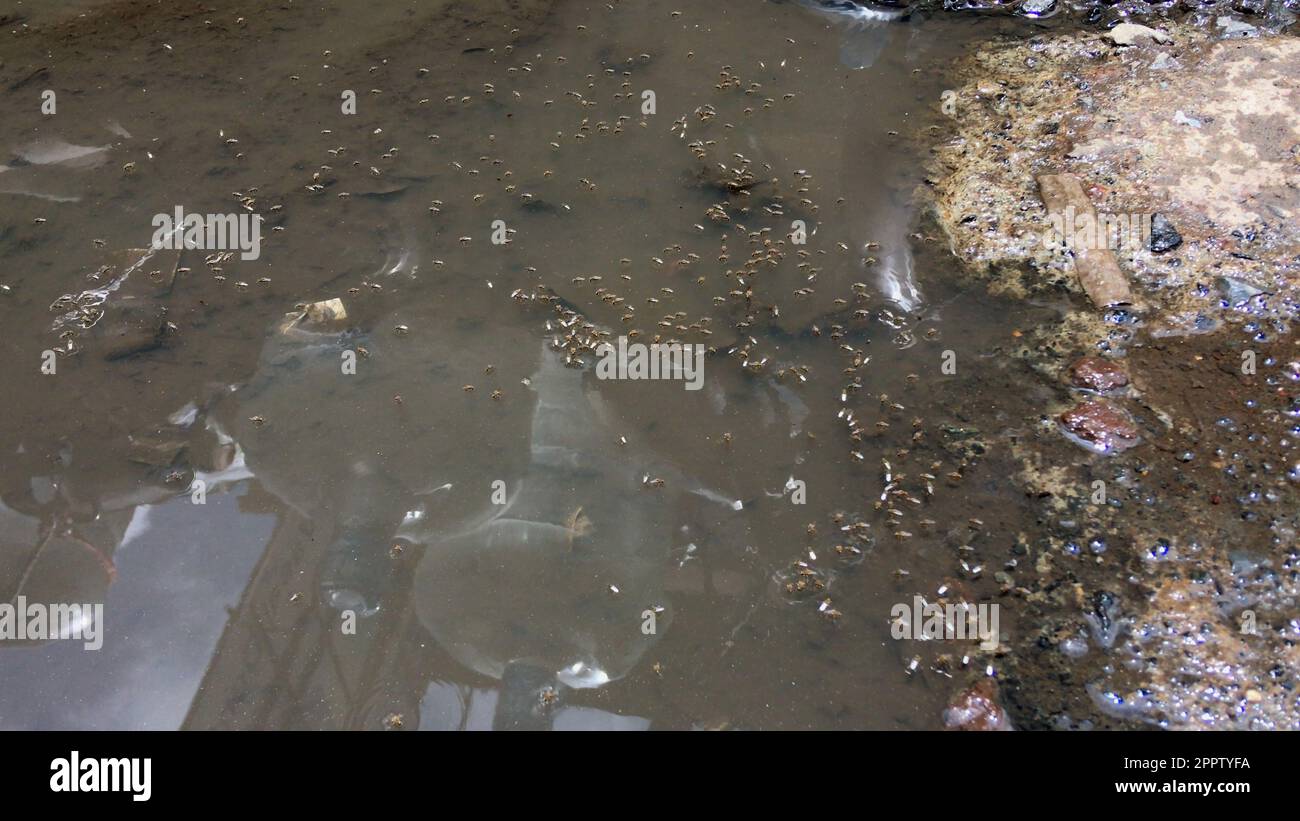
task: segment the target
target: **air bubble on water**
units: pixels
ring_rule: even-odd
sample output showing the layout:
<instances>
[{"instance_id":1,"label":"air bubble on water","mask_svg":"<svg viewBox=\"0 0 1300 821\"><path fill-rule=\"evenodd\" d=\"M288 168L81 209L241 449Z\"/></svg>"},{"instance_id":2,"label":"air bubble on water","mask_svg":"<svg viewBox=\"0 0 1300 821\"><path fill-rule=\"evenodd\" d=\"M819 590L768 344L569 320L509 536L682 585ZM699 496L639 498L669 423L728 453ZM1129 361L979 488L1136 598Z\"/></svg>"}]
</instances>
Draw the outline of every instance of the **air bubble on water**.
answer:
<instances>
[{"instance_id":1,"label":"air bubble on water","mask_svg":"<svg viewBox=\"0 0 1300 821\"><path fill-rule=\"evenodd\" d=\"M1088 644L1082 637L1068 637L1059 644L1059 648L1063 654L1072 659L1080 658L1088 653Z\"/></svg>"},{"instance_id":2,"label":"air bubble on water","mask_svg":"<svg viewBox=\"0 0 1300 821\"><path fill-rule=\"evenodd\" d=\"M583 661L578 661L557 672L557 679L562 683L574 689L590 689L602 686L610 681L609 675L597 665Z\"/></svg>"}]
</instances>

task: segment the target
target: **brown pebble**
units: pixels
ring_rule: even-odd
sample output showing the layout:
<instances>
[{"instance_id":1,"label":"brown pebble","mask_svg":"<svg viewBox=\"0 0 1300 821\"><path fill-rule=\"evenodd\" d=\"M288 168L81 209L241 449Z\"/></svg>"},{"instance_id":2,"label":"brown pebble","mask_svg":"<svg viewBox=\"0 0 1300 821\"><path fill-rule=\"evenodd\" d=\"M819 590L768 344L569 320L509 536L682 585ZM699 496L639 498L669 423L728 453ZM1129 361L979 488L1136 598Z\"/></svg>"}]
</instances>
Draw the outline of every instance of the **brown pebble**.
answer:
<instances>
[{"instance_id":1,"label":"brown pebble","mask_svg":"<svg viewBox=\"0 0 1300 821\"><path fill-rule=\"evenodd\" d=\"M1011 725L997 699L997 685L992 679L984 678L957 695L944 712L943 717L945 725L949 728L964 731L997 731L1012 730Z\"/></svg>"},{"instance_id":2,"label":"brown pebble","mask_svg":"<svg viewBox=\"0 0 1300 821\"><path fill-rule=\"evenodd\" d=\"M1104 451L1124 450L1136 444L1140 432L1126 412L1104 401L1085 401L1061 415L1060 422L1068 432Z\"/></svg>"},{"instance_id":3,"label":"brown pebble","mask_svg":"<svg viewBox=\"0 0 1300 821\"><path fill-rule=\"evenodd\" d=\"M1096 356L1084 356L1071 365L1069 371L1071 384L1075 387L1104 393L1129 385L1129 376L1122 364L1115 361Z\"/></svg>"}]
</instances>

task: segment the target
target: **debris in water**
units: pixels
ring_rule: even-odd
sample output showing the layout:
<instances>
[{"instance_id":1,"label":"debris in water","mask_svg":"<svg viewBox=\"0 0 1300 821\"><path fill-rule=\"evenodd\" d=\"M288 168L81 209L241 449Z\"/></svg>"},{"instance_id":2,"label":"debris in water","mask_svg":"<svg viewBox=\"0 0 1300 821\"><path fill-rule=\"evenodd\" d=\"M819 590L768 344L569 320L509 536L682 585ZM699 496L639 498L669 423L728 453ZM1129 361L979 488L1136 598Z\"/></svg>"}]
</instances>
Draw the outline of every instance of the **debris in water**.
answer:
<instances>
[{"instance_id":1,"label":"debris in water","mask_svg":"<svg viewBox=\"0 0 1300 821\"><path fill-rule=\"evenodd\" d=\"M1114 253L1108 248L1098 245L1072 244L1074 267L1084 290L1096 307L1104 309L1122 305L1132 305L1134 301L1127 279L1116 262ZM1059 215L1071 213L1096 225L1097 218L1091 203L1077 177L1067 174L1050 174L1037 177L1040 193L1049 213Z\"/></svg>"}]
</instances>

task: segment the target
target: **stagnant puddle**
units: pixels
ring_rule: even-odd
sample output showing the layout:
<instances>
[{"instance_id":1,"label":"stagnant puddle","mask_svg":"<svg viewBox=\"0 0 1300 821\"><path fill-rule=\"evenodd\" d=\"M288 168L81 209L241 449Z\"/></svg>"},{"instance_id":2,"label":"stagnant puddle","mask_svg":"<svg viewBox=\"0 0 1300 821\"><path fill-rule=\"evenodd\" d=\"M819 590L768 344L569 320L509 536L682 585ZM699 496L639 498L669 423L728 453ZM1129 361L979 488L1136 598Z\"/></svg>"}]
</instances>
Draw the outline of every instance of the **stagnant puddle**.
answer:
<instances>
[{"instance_id":1,"label":"stagnant puddle","mask_svg":"<svg viewBox=\"0 0 1300 821\"><path fill-rule=\"evenodd\" d=\"M0 601L102 603L102 648L56 640L0 648L0 726L7 728L936 728L968 669L996 674L1000 659L972 642L930 646L894 638L895 609L920 595L980 598L999 585L979 546L1012 544L1035 512L1010 481L1010 457L985 443L1024 435L1039 399L1009 363L1021 328L1052 316L1056 306L1003 303L964 281L915 206L927 152L913 135L941 125L947 66L975 40L1036 25L1008 18L917 15L903 22L850 22L794 2L339 4L210 10L196 4L76 3L32 17L11 2L1 47L8 113L0 123L0 306L5 384L0 432ZM259 216L256 247L150 250L176 214ZM603 342L684 342L686 358L654 379L602 378ZM1015 604L1002 604L994 645L1019 630Z\"/></svg>"}]
</instances>

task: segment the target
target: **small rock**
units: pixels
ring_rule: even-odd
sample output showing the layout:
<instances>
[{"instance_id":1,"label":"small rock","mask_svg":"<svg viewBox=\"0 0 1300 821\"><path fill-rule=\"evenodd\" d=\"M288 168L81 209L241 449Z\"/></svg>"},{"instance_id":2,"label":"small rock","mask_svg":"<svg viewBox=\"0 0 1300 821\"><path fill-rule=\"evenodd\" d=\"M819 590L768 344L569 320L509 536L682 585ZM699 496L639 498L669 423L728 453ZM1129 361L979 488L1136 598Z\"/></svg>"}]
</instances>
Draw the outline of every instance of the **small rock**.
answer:
<instances>
[{"instance_id":1,"label":"small rock","mask_svg":"<svg viewBox=\"0 0 1300 821\"><path fill-rule=\"evenodd\" d=\"M1072 364L1069 371L1071 384L1075 387L1101 392L1106 392L1127 386L1129 382L1129 375L1120 363L1097 356L1085 356Z\"/></svg>"},{"instance_id":2,"label":"small rock","mask_svg":"<svg viewBox=\"0 0 1300 821\"><path fill-rule=\"evenodd\" d=\"M1181 235L1169 220L1162 215L1157 213L1152 216L1151 231L1149 243L1150 250L1155 253L1162 253L1173 249L1181 245L1182 241Z\"/></svg>"},{"instance_id":3,"label":"small rock","mask_svg":"<svg viewBox=\"0 0 1300 821\"><path fill-rule=\"evenodd\" d=\"M1257 27L1235 19L1225 16L1216 17L1216 27L1223 29L1223 38L1242 37L1250 37L1258 35L1259 31Z\"/></svg>"},{"instance_id":4,"label":"small rock","mask_svg":"<svg viewBox=\"0 0 1300 821\"><path fill-rule=\"evenodd\" d=\"M1013 729L1002 707L997 703L997 687L993 679L985 678L958 694L943 714L944 723L949 728L964 731L1003 731Z\"/></svg>"},{"instance_id":5,"label":"small rock","mask_svg":"<svg viewBox=\"0 0 1300 821\"><path fill-rule=\"evenodd\" d=\"M1221 276L1215 279L1215 284L1221 295L1231 304L1237 304L1247 301L1256 296L1262 294L1263 290L1237 278L1226 276Z\"/></svg>"},{"instance_id":6,"label":"small rock","mask_svg":"<svg viewBox=\"0 0 1300 821\"><path fill-rule=\"evenodd\" d=\"M1187 116L1181 109L1175 112L1174 122L1183 125L1187 125L1196 128L1201 128L1203 124L1201 120Z\"/></svg>"},{"instance_id":7,"label":"small rock","mask_svg":"<svg viewBox=\"0 0 1300 821\"><path fill-rule=\"evenodd\" d=\"M1056 8L1056 0L1022 0L1019 6L1018 10L1021 15L1032 18L1042 17L1051 13Z\"/></svg>"},{"instance_id":8,"label":"small rock","mask_svg":"<svg viewBox=\"0 0 1300 821\"><path fill-rule=\"evenodd\" d=\"M336 298L308 304L304 311L306 320L313 324L322 324L334 321L340 321L347 318L347 313L343 302Z\"/></svg>"},{"instance_id":9,"label":"small rock","mask_svg":"<svg viewBox=\"0 0 1300 821\"><path fill-rule=\"evenodd\" d=\"M1243 576L1254 573L1261 566L1261 560L1259 556L1244 550L1234 550L1229 553L1229 558L1231 562L1231 570L1234 575Z\"/></svg>"},{"instance_id":10,"label":"small rock","mask_svg":"<svg viewBox=\"0 0 1300 821\"><path fill-rule=\"evenodd\" d=\"M1093 140L1081 143L1075 143L1067 152L1067 156L1071 158L1094 158L1106 153L1108 149L1113 149L1115 145L1114 141L1104 138L1098 138Z\"/></svg>"},{"instance_id":11,"label":"small rock","mask_svg":"<svg viewBox=\"0 0 1300 821\"><path fill-rule=\"evenodd\" d=\"M1145 26L1129 23L1121 23L1109 31L1105 36L1118 45L1133 45L1143 39L1149 39L1159 43L1169 43L1172 38L1165 32Z\"/></svg>"},{"instance_id":12,"label":"small rock","mask_svg":"<svg viewBox=\"0 0 1300 821\"><path fill-rule=\"evenodd\" d=\"M1126 412L1104 401L1085 401L1061 415L1060 421L1066 431L1101 452L1110 452L1128 449L1137 443L1139 432L1136 426Z\"/></svg>"},{"instance_id":13,"label":"small rock","mask_svg":"<svg viewBox=\"0 0 1300 821\"><path fill-rule=\"evenodd\" d=\"M1150 69L1155 70L1169 70L1179 68L1180 64L1167 52L1160 52L1150 65Z\"/></svg>"},{"instance_id":14,"label":"small rock","mask_svg":"<svg viewBox=\"0 0 1300 821\"><path fill-rule=\"evenodd\" d=\"M287 333L303 328L322 330L346 320L348 315L344 304L339 297L312 303L299 305L297 311L286 314L280 325L280 333Z\"/></svg>"}]
</instances>

